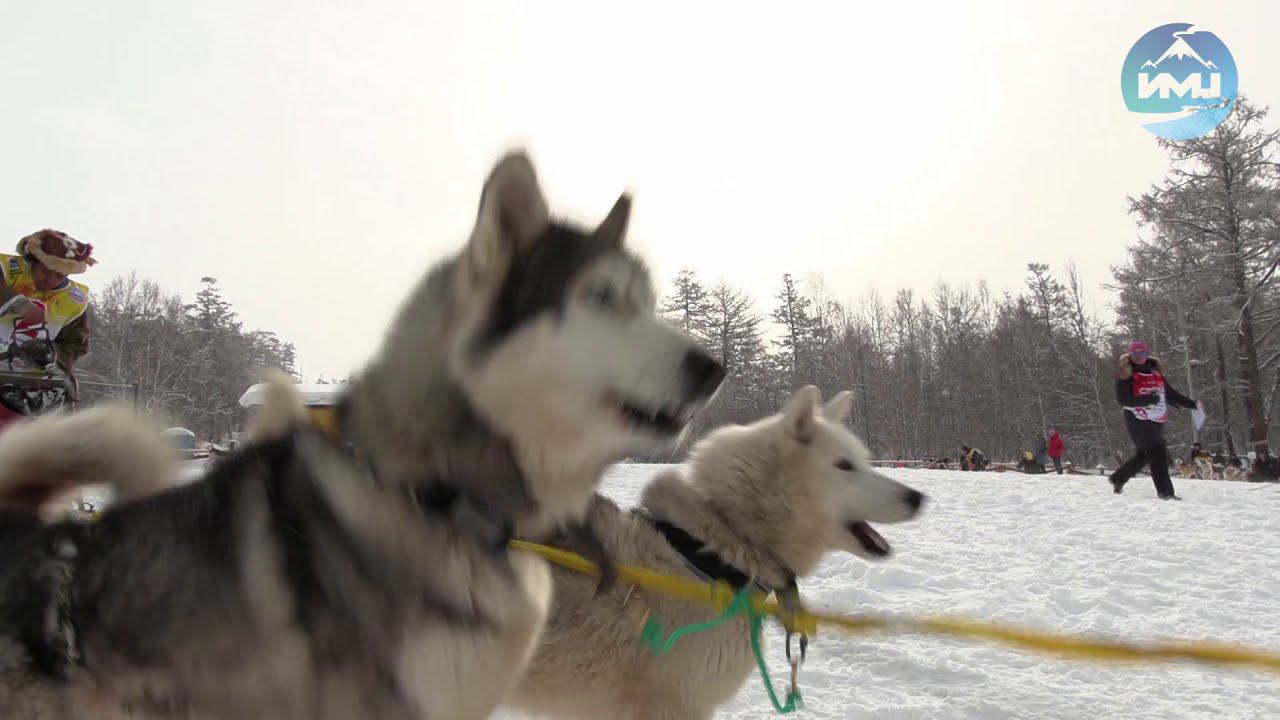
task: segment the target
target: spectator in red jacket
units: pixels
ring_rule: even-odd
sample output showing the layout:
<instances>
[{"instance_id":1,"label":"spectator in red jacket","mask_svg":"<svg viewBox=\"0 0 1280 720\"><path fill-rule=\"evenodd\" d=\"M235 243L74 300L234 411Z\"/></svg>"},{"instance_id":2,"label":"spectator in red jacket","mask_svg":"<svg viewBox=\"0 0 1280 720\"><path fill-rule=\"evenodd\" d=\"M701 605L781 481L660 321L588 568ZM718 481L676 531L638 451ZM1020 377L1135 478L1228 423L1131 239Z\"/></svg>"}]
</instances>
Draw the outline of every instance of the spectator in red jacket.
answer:
<instances>
[{"instance_id":1,"label":"spectator in red jacket","mask_svg":"<svg viewBox=\"0 0 1280 720\"><path fill-rule=\"evenodd\" d=\"M1061 459L1065 449L1065 444L1057 430L1050 430L1048 445L1048 454L1051 459L1058 475L1063 475L1063 470Z\"/></svg>"}]
</instances>

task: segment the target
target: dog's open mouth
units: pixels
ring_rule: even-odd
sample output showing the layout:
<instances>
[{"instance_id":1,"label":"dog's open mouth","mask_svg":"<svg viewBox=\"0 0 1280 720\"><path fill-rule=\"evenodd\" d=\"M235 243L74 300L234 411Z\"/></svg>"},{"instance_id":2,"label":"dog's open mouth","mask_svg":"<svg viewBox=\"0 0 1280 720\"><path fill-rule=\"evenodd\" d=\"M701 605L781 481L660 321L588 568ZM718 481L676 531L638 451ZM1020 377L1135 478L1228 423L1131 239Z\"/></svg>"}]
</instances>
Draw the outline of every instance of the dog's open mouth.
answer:
<instances>
[{"instance_id":1,"label":"dog's open mouth","mask_svg":"<svg viewBox=\"0 0 1280 720\"><path fill-rule=\"evenodd\" d=\"M687 425L693 414L692 406L680 405L674 408L658 408L612 394L607 400L607 404L617 411L625 422L630 426L661 435L676 435Z\"/></svg>"},{"instance_id":2,"label":"dog's open mouth","mask_svg":"<svg viewBox=\"0 0 1280 720\"><path fill-rule=\"evenodd\" d=\"M846 526L848 530L870 556L885 557L891 554L891 547L885 539L867 523L863 521L852 521Z\"/></svg>"}]
</instances>

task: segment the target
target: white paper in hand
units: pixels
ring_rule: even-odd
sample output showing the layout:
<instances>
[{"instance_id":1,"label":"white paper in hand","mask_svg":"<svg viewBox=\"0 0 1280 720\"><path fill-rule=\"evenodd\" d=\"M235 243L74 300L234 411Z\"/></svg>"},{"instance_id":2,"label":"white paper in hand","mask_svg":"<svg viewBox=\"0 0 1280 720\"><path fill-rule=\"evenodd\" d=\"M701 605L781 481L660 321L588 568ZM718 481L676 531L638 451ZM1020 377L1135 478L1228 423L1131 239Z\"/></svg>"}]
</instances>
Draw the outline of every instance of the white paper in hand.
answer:
<instances>
[{"instance_id":1,"label":"white paper in hand","mask_svg":"<svg viewBox=\"0 0 1280 720\"><path fill-rule=\"evenodd\" d=\"M1198 432L1202 427L1206 419L1206 415L1202 408L1198 406L1191 411L1191 417L1195 428Z\"/></svg>"}]
</instances>

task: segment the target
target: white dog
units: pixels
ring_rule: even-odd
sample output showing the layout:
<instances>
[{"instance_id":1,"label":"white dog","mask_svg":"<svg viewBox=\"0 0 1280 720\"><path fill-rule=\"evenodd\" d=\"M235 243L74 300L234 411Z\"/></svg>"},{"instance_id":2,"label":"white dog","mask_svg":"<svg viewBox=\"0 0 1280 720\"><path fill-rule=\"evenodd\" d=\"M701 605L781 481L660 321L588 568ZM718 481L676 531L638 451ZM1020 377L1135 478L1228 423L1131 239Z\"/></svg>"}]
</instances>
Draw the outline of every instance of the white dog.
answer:
<instances>
[{"instance_id":1,"label":"white dog","mask_svg":"<svg viewBox=\"0 0 1280 720\"><path fill-rule=\"evenodd\" d=\"M644 490L640 507L630 512L597 495L587 521L616 561L689 577L722 578L738 587L751 583L762 589L783 590L814 570L825 553L840 550L873 560L888 556L891 547L868 523L895 523L915 517L925 496L875 471L864 446L842 423L852 396L844 392L822 407L816 387L798 391L780 413L751 425L721 427L697 445L685 466L657 477ZM646 616L659 617L668 629L711 619L711 608L668 598L623 584L602 597L594 597L593 579L558 570L548 626L512 702L523 711L559 718L646 720L704 719L735 695L754 667L745 621L738 619L717 629L681 640L670 653L656 659L640 642L639 631Z\"/></svg>"}]
</instances>

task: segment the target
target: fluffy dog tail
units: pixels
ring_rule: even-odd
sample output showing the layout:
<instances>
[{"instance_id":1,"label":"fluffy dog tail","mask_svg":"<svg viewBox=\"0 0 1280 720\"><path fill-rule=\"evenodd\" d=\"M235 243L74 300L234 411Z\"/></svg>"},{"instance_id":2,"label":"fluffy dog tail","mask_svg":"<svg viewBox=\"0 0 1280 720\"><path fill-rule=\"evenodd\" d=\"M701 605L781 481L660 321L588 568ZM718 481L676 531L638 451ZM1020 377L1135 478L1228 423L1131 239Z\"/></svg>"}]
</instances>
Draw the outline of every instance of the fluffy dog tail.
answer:
<instances>
[{"instance_id":1,"label":"fluffy dog tail","mask_svg":"<svg viewBox=\"0 0 1280 720\"><path fill-rule=\"evenodd\" d=\"M265 383L263 403L247 431L247 439L251 442L263 441L283 436L295 429L307 425L310 421L303 398L297 390L292 378L278 370L262 370L257 373L261 382Z\"/></svg>"},{"instance_id":2,"label":"fluffy dog tail","mask_svg":"<svg viewBox=\"0 0 1280 720\"><path fill-rule=\"evenodd\" d=\"M117 502L132 500L162 491L177 484L176 457L160 434L160 428L127 406L116 404L103 404L81 411L14 422L0 434L0 508L23 510L43 514L50 512L55 501L84 486L101 484L110 487Z\"/></svg>"}]
</instances>

